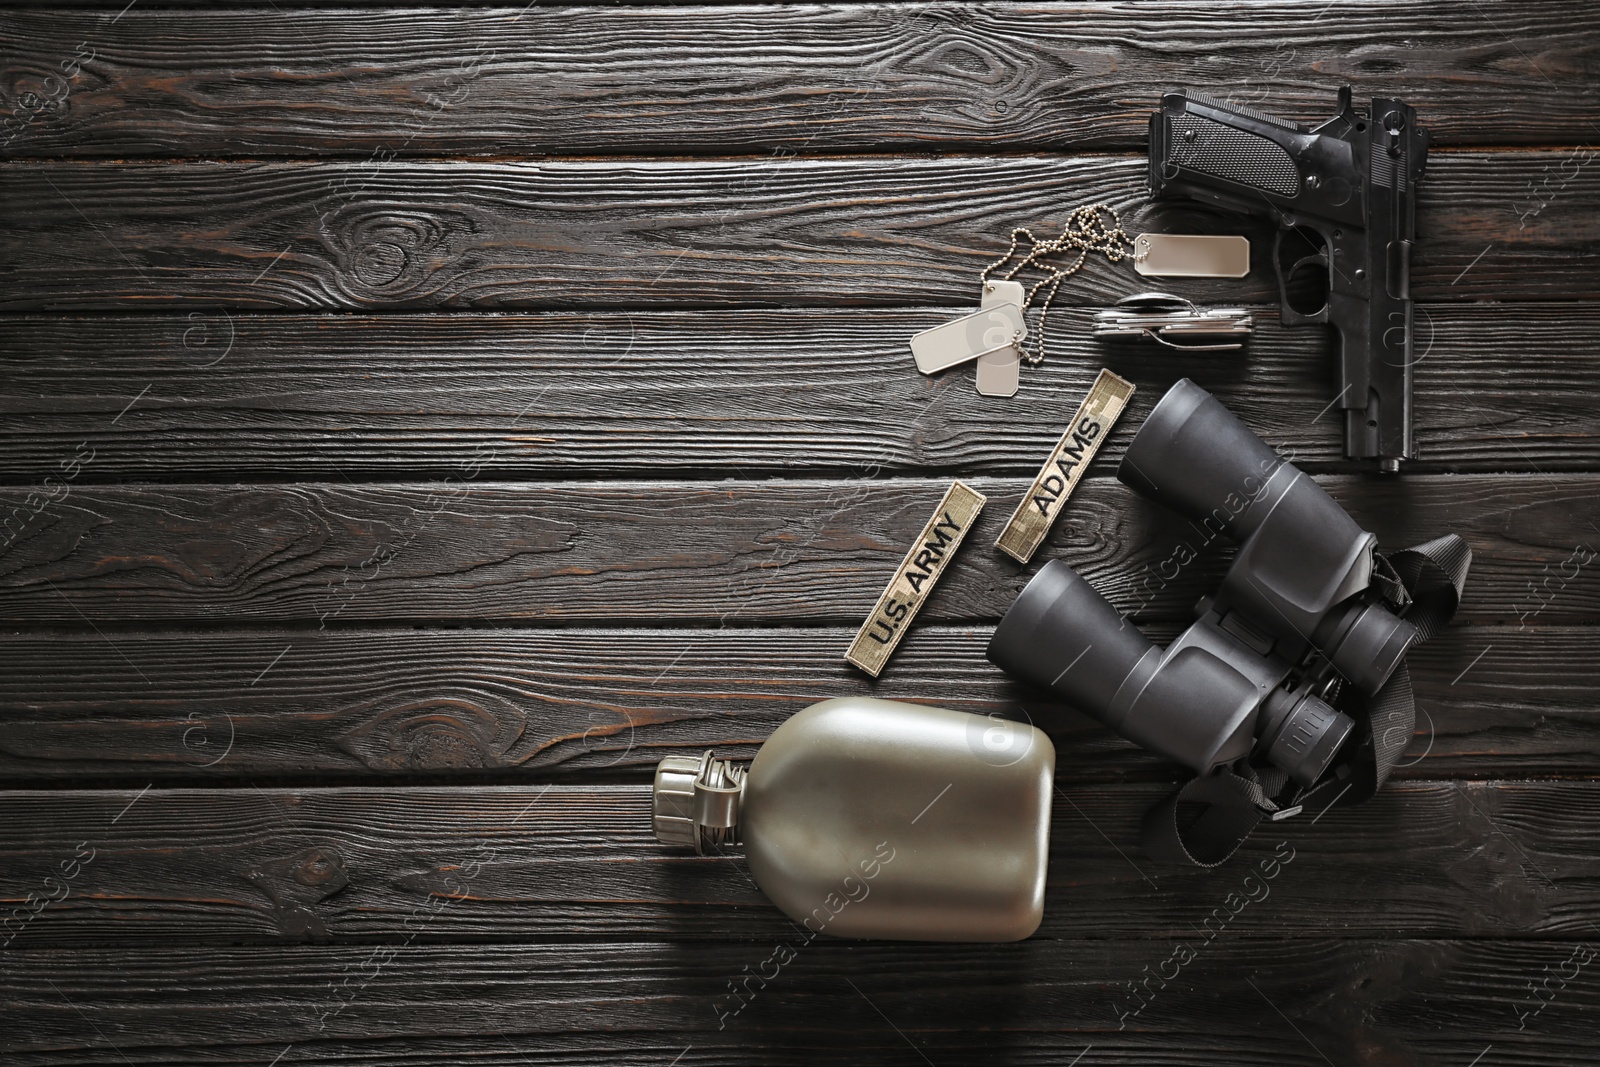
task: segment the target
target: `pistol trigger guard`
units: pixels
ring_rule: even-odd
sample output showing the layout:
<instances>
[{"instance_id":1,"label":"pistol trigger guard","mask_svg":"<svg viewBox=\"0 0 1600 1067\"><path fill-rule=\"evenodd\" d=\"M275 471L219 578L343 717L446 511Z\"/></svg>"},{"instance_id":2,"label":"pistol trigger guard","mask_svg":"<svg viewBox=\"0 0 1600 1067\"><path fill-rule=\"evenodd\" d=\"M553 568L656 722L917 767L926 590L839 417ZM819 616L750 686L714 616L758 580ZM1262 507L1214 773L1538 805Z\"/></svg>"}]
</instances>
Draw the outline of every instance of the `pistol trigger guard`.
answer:
<instances>
[{"instance_id":1,"label":"pistol trigger guard","mask_svg":"<svg viewBox=\"0 0 1600 1067\"><path fill-rule=\"evenodd\" d=\"M1296 326L1326 323L1330 321L1327 301L1318 311L1309 314L1298 311L1290 304L1287 281L1307 263L1321 264L1325 272L1331 272L1330 262L1326 250L1303 257L1297 261L1285 272L1281 252L1281 245L1288 228L1281 227L1275 232L1273 255L1274 270L1277 275L1280 298L1280 322L1286 326Z\"/></svg>"}]
</instances>

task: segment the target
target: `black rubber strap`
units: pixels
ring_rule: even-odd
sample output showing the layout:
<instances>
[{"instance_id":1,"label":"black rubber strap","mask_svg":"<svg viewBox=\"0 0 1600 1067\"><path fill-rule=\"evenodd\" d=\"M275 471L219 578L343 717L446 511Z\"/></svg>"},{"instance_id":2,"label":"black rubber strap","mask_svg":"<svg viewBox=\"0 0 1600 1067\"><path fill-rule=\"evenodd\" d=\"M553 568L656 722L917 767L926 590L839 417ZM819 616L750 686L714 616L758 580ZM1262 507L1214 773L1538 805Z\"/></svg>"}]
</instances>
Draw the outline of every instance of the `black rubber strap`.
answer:
<instances>
[{"instance_id":1,"label":"black rubber strap","mask_svg":"<svg viewBox=\"0 0 1600 1067\"><path fill-rule=\"evenodd\" d=\"M1415 704L1407 664L1403 661L1380 691L1348 708L1358 721L1359 739L1350 755L1313 787L1301 793L1281 771L1256 768L1243 761L1234 768L1191 780L1147 812L1141 831L1145 853L1158 860L1214 868L1230 857L1262 819L1290 816L1319 793L1334 791L1333 803L1350 804L1369 799L1384 782L1411 741L1415 719ZM1471 560L1470 549L1459 535L1451 534L1379 559L1372 583L1390 606L1418 629L1417 645L1437 634L1446 626L1458 606Z\"/></svg>"},{"instance_id":2,"label":"black rubber strap","mask_svg":"<svg viewBox=\"0 0 1600 1067\"><path fill-rule=\"evenodd\" d=\"M1239 773L1227 770L1205 777L1196 777L1146 812L1142 828L1142 842L1145 853L1160 861L1213 868L1226 860L1265 816L1283 811L1273 798L1284 787L1287 776L1277 771L1263 771L1245 765Z\"/></svg>"}]
</instances>

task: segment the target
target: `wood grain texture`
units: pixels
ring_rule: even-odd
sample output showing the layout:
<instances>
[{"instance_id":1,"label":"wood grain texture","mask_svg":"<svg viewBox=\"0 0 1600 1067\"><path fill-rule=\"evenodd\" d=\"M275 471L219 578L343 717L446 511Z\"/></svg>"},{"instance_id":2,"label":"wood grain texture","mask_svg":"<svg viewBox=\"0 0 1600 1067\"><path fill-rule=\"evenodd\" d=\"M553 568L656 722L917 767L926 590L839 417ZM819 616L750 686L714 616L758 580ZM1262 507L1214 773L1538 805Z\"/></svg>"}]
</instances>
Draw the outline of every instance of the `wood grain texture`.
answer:
<instances>
[{"instance_id":1,"label":"wood grain texture","mask_svg":"<svg viewBox=\"0 0 1600 1067\"><path fill-rule=\"evenodd\" d=\"M528 308L969 303L979 270L996 257L1013 226L1059 226L1074 205L1102 201L1118 206L1132 230L1248 231L1256 240L1259 269L1243 282L1213 279L1183 289L1196 299L1263 302L1276 299L1265 228L1187 208L1145 204L1145 159L1129 156L583 161L536 163L37 163L0 170L0 194L11 208L12 224L0 232L0 310L236 307L253 309ZM1413 259L1412 292L1420 301L1596 299L1600 290L1600 167L1576 165L1571 150L1438 153L1418 194L1419 247ZM1136 275L1100 261L1065 287L1064 303L1102 304L1128 294Z\"/></svg>"},{"instance_id":2,"label":"wood grain texture","mask_svg":"<svg viewBox=\"0 0 1600 1067\"><path fill-rule=\"evenodd\" d=\"M830 1063L914 1067L919 1064L1066 1064L1092 1047L1080 1064L1156 1067L1195 1063L1295 1067L1377 1063L1406 1067L1468 1062L1492 1043L1495 1067L1574 1067L1591 1063L1592 1015L1599 999L1587 969L1547 1003L1530 995L1527 983L1575 965L1571 943L1448 941L1305 941L1289 950L1219 936L1119 1029L1143 964L1153 975L1173 945L1114 941L1031 941L999 946L930 946L815 942L799 950L735 1016L728 987L746 965L753 975L776 945L770 940L735 946L699 943L560 944L359 948L218 948L204 951L83 949L16 954L4 971L3 1019L18 1067L127 1063L282 1063L466 1064L814 1064L824 1055ZM86 1014L106 1031L99 1037L83 1023ZM1544 1004L1521 1031L1518 1021Z\"/></svg>"},{"instance_id":3,"label":"wood grain texture","mask_svg":"<svg viewBox=\"0 0 1600 1067\"><path fill-rule=\"evenodd\" d=\"M151 478L379 478L476 470L495 477L744 471L1032 474L1103 363L1140 387L1105 453L1114 462L1170 381L1192 376L1267 440L1312 470L1347 470L1338 419L1324 411L1335 392L1333 338L1328 328L1284 329L1274 307L1257 306L1257 332L1246 354L1198 358L1152 345L1105 345L1088 336L1093 311L1076 307L1052 316L1049 360L1026 372L1016 400L977 396L967 367L930 379L914 372L906 339L964 309L816 309L379 316L234 315L217 309L180 315L32 316L12 318L0 338L0 476L27 484L59 472L62 458L93 452L78 482ZM1600 466L1600 415L1591 399L1600 389L1600 307L1563 304L1424 304L1417 313L1416 459L1407 471L1593 470Z\"/></svg>"},{"instance_id":4,"label":"wood grain texture","mask_svg":"<svg viewBox=\"0 0 1600 1067\"><path fill-rule=\"evenodd\" d=\"M16 516L15 538L0 559L0 607L12 623L299 621L336 626L366 620L519 619L568 624L586 620L699 622L739 628L785 619L858 626L942 494L949 479L663 483L481 484L458 480L425 484L161 485L73 487L0 490L0 515ZM1331 476L1323 484L1390 551L1455 530L1473 546L1475 561L1460 620L1517 624L1592 622L1600 608L1593 506L1600 475L1551 477L1468 475L1403 477ZM1120 609L1144 620L1188 618L1195 600L1213 591L1225 567L1221 541L1104 476L1083 481L1035 561L1064 557ZM991 502L922 611L923 622L995 620L1032 575L990 548L1025 488L1022 479L971 481Z\"/></svg>"},{"instance_id":5,"label":"wood grain texture","mask_svg":"<svg viewBox=\"0 0 1600 1067\"><path fill-rule=\"evenodd\" d=\"M880 681L872 682L841 659L853 631L843 628L704 630L285 630L167 634L12 634L0 638L0 775L17 783L120 778L140 786L149 781L442 775L499 780L526 773L647 780L662 755L713 747L725 757L748 759L781 722L818 699L855 695L933 703L974 713L1025 717L1052 736L1062 782L1171 779L1179 771L1038 690L1011 682L982 657L992 628L932 626L914 630ZM1401 777L1590 775L1600 735L1600 627L1455 627L1413 651L1409 661L1421 711ZM1151 638L1165 644L1177 628L1171 624L1149 628Z\"/></svg>"},{"instance_id":6,"label":"wood grain texture","mask_svg":"<svg viewBox=\"0 0 1600 1067\"><path fill-rule=\"evenodd\" d=\"M704 858L654 842L648 785L444 788L6 791L0 794L0 902L25 909L29 892L54 901L27 921L12 921L13 949L82 943L208 944L316 940L385 944L406 941L524 942L553 937L762 940L782 937L793 925L764 898L737 854ZM1191 937L1211 910L1274 854L1285 864L1248 925L1249 935L1274 939L1434 936L1594 938L1600 913L1600 862L1589 845L1600 821L1600 782L1393 782L1366 805L1328 809L1263 828L1227 866L1212 870L1158 864L1139 850L1140 818L1172 784L1082 784L1060 779L1051 825L1050 866L1042 939ZM883 813L882 834L893 844L897 817L906 831L930 796L907 796L903 813Z\"/></svg>"},{"instance_id":7,"label":"wood grain texture","mask_svg":"<svg viewBox=\"0 0 1600 1067\"><path fill-rule=\"evenodd\" d=\"M1143 148L1147 116L1164 88L1190 87L1310 123L1332 114L1335 85L1352 82L1358 98L1398 96L1419 109L1439 145L1589 143L1596 135L1600 112L1589 96L1562 88L1596 71L1600 23L1591 5L1546 0L1444 17L1428 3L1341 3L1311 19L1304 5L1280 2L1253 7L1243 21L1230 3L1190 2L1003 5L947 4L644 8L503 8L361 12L275 7L240 12L133 10L110 26L101 14L9 11L0 19L12 97L31 93L47 103L0 150L10 157L365 157L673 152L729 153L907 149ZM65 84L48 80L82 42L93 54Z\"/></svg>"},{"instance_id":8,"label":"wood grain texture","mask_svg":"<svg viewBox=\"0 0 1600 1067\"><path fill-rule=\"evenodd\" d=\"M25 119L0 135L0 955L0 1064L26 1067L895 1064L1576 1067L1594 1062L1595 962L1563 974L1600 933L1599 579L1582 557L1600 546L1595 397L1600 324L1599 13L1575 0L1431 7L1417 0L987 4L518 6L63 0L41 9L0 0L0 109ZM1172 379L1189 373L1310 468L1391 548L1459 528L1478 554L1460 624L1413 654L1420 718L1405 765L1374 802L1276 823L1218 871L1160 867L1138 851L1138 821L1175 772L1068 709L1006 680L981 657L992 624L1027 577L989 547L1040 456L1103 362L1141 383L1136 406L1039 559L1063 556L1163 641L1220 576L1228 551L1109 479L1132 427ZM853 692L1030 716L1059 751L1045 924L1037 938L1006 946L812 942L767 903L736 858L687 856L652 841L645 781L659 756L707 748L746 759L785 717L817 698ZM1144 121L1162 88L1189 85L1307 122L1321 119L1341 81L1415 104L1437 142L1419 197L1418 463L1398 478L1353 477L1338 455L1328 337L1278 328L1263 229L1190 209L1144 205ZM1098 261L1065 288L1053 355L1009 405L974 398L967 372L923 380L904 357L908 334L972 303L976 276L1017 224L1045 229L1093 199L1117 204L1132 231L1249 232L1258 268L1248 280L1181 285L1187 297L1255 305L1259 342L1239 360L1103 351L1085 342L1088 310L1152 283ZM841 649L940 492L958 474L991 495L980 529L880 682L845 667ZM733 991L787 943L797 953L746 1007ZM1201 557L1166 581L1163 566L1185 545Z\"/></svg>"}]
</instances>

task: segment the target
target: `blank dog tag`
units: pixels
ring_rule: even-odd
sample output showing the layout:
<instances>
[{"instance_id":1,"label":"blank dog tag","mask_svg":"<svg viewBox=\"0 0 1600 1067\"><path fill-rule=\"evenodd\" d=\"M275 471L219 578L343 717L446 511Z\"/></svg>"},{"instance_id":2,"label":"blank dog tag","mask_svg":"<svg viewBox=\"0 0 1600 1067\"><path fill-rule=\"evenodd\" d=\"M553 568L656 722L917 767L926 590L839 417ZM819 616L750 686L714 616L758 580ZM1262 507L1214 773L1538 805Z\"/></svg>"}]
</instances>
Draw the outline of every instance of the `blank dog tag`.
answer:
<instances>
[{"instance_id":1,"label":"blank dog tag","mask_svg":"<svg viewBox=\"0 0 1600 1067\"><path fill-rule=\"evenodd\" d=\"M1023 307L1026 302L1026 287L1023 283L1015 281L997 280L986 282L980 300L980 308L987 308L1001 304L1010 303Z\"/></svg>"},{"instance_id":2,"label":"blank dog tag","mask_svg":"<svg viewBox=\"0 0 1600 1067\"><path fill-rule=\"evenodd\" d=\"M1243 277L1250 272L1250 248L1248 238L1238 235L1192 235L1145 233L1138 236L1134 243L1134 269L1142 275L1176 277Z\"/></svg>"},{"instance_id":3,"label":"blank dog tag","mask_svg":"<svg viewBox=\"0 0 1600 1067\"><path fill-rule=\"evenodd\" d=\"M1021 350L1015 345L1009 346L986 354L979 358L976 365L976 388L981 395L997 397L1012 397L1018 392L1020 381Z\"/></svg>"},{"instance_id":4,"label":"blank dog tag","mask_svg":"<svg viewBox=\"0 0 1600 1067\"><path fill-rule=\"evenodd\" d=\"M976 388L981 395L999 397L1012 397L1019 389L1022 351L1019 343L987 353L979 358L976 365ZM1021 306L1026 298L1026 288L1022 283L1014 281L993 281L985 283L979 307L985 308L1001 303L1011 302Z\"/></svg>"},{"instance_id":5,"label":"blank dog tag","mask_svg":"<svg viewBox=\"0 0 1600 1067\"><path fill-rule=\"evenodd\" d=\"M931 374L979 357L984 354L1020 342L1027 334L1021 306L1013 303L1003 303L976 311L915 335L910 342L917 368L925 374Z\"/></svg>"}]
</instances>

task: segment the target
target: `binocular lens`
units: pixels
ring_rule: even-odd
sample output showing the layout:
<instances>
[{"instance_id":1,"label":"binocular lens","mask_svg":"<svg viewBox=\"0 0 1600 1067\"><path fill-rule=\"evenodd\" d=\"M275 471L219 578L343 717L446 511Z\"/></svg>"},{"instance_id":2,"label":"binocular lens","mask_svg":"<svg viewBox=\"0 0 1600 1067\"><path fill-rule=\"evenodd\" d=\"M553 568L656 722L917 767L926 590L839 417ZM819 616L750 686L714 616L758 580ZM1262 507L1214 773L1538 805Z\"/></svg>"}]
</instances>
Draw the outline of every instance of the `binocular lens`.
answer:
<instances>
[{"instance_id":1,"label":"binocular lens","mask_svg":"<svg viewBox=\"0 0 1600 1067\"><path fill-rule=\"evenodd\" d=\"M1224 532L1237 541L1253 532L1266 508L1227 507L1225 502L1257 501L1268 477L1285 462L1216 399L1186 378L1169 389L1133 438L1118 469L1117 478L1134 490L1172 509L1197 518L1219 515Z\"/></svg>"},{"instance_id":2,"label":"binocular lens","mask_svg":"<svg viewBox=\"0 0 1600 1067\"><path fill-rule=\"evenodd\" d=\"M1158 650L1065 562L1052 560L1033 578L999 624L986 651L987 658L1011 675L1056 692L1102 721L1124 680L1146 656Z\"/></svg>"}]
</instances>

